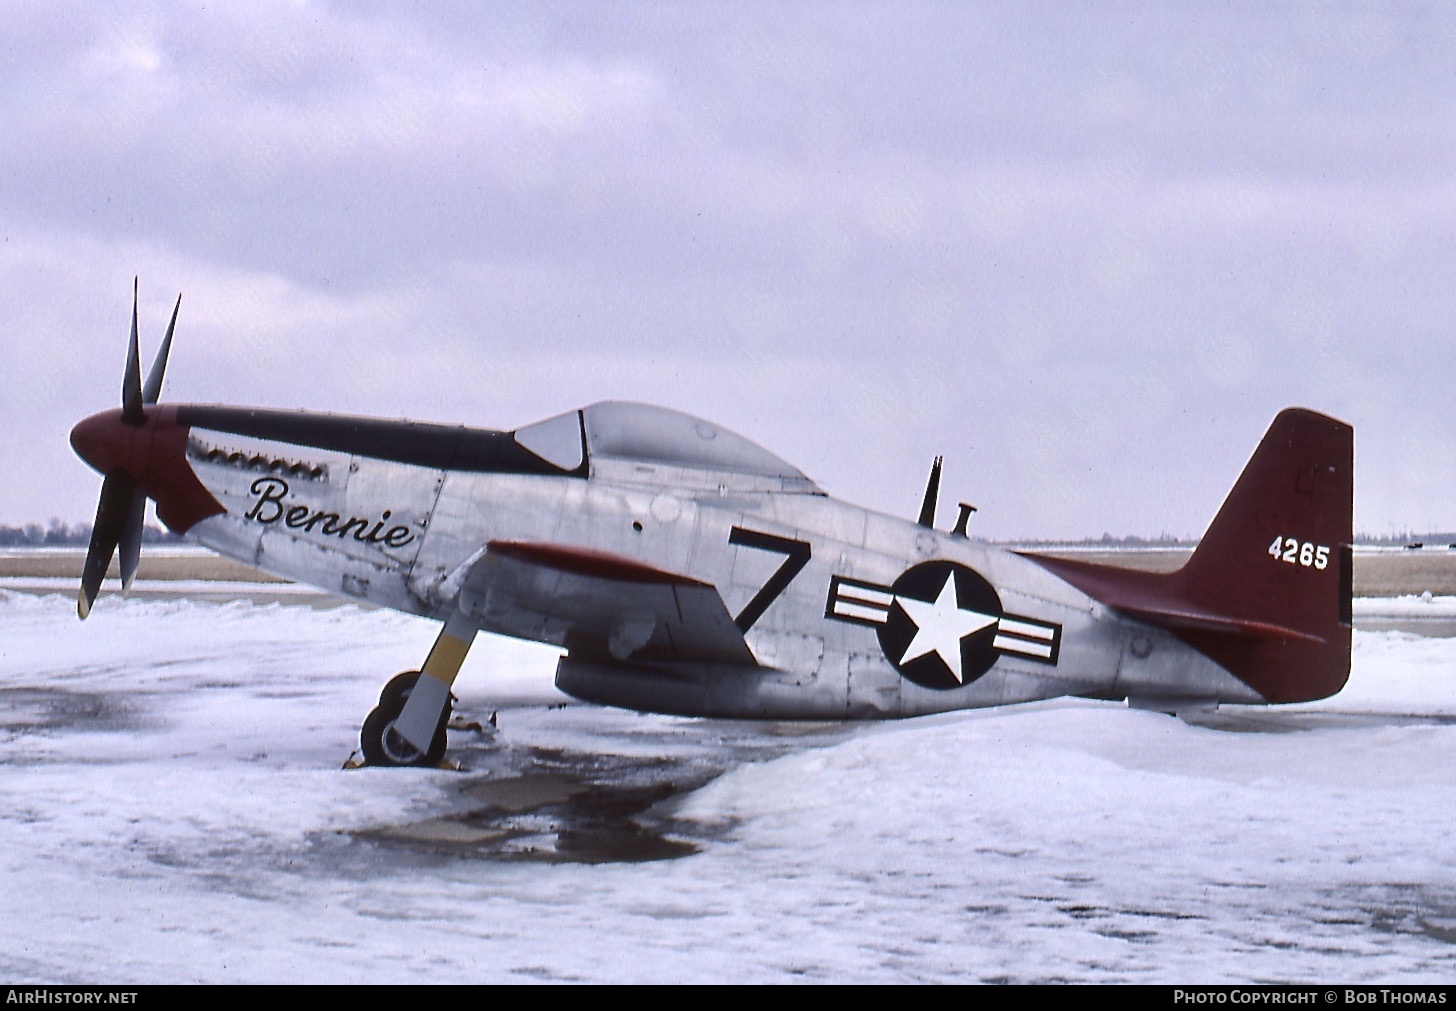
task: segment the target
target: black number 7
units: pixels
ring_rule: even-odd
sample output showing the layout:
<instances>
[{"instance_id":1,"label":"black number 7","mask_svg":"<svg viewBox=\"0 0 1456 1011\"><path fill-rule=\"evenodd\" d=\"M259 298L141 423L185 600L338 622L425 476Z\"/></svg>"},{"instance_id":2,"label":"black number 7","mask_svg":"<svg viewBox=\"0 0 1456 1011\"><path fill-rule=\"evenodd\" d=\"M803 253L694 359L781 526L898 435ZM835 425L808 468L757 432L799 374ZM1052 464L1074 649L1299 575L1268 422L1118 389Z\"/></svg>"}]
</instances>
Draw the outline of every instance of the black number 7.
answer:
<instances>
[{"instance_id":1,"label":"black number 7","mask_svg":"<svg viewBox=\"0 0 1456 1011\"><path fill-rule=\"evenodd\" d=\"M811 556L811 545L807 542L736 527L731 528L729 540L731 544L783 554L786 559L734 620L740 631L746 633L763 614L776 598L781 595L793 579L807 564Z\"/></svg>"}]
</instances>

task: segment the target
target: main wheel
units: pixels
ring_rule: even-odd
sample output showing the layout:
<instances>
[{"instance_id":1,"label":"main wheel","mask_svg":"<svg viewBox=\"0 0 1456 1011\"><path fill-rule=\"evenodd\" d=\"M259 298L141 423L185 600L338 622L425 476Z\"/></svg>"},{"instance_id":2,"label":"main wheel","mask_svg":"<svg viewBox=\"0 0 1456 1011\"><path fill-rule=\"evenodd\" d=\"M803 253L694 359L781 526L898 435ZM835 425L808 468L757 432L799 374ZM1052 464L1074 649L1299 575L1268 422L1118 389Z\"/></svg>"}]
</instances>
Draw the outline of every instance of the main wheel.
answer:
<instances>
[{"instance_id":1,"label":"main wheel","mask_svg":"<svg viewBox=\"0 0 1456 1011\"><path fill-rule=\"evenodd\" d=\"M406 671L394 677L385 685L380 694L378 705L381 709L398 712L403 706L421 675L421 671Z\"/></svg>"},{"instance_id":2,"label":"main wheel","mask_svg":"<svg viewBox=\"0 0 1456 1011\"><path fill-rule=\"evenodd\" d=\"M446 705L427 750L421 752L395 729L395 723L405 705L405 699L400 699L399 707L391 709L381 706L364 717L364 726L360 733L360 746L364 751L364 765L402 766L424 766L439 765L446 754L446 725L450 719L450 705Z\"/></svg>"}]
</instances>

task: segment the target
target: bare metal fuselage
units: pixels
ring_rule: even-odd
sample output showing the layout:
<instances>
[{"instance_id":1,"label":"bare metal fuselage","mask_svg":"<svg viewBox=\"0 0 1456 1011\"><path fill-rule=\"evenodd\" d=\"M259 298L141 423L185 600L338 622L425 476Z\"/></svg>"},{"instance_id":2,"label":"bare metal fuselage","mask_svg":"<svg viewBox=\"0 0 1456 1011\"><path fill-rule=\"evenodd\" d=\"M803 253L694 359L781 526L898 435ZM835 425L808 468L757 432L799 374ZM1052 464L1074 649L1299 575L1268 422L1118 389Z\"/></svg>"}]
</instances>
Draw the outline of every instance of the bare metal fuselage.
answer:
<instances>
[{"instance_id":1,"label":"bare metal fuselage","mask_svg":"<svg viewBox=\"0 0 1456 1011\"><path fill-rule=\"evenodd\" d=\"M599 460L588 477L451 471L193 428L187 455L189 467L225 511L195 524L188 535L222 555L363 602L441 620L460 609L485 631L567 647L576 615L568 607L514 594L508 575L493 579L477 565L490 543L578 545L717 588L730 615L742 615L784 567L786 553L743 541L742 530L808 549L808 558L743 633L754 665L705 660L666 663L633 659L630 620L601 655L563 657L557 679L561 689L585 699L637 709L720 716L825 719L899 717L1073 695L1114 698L1145 696L1244 702L1263 701L1250 688L1164 630L1122 617L1026 557L843 503L819 493L766 487L763 478L640 461ZM894 666L878 629L888 592L907 569L930 561L948 561L972 570L994 586L1004 612L1028 627L1057 629L1055 660L1025 654L1039 642L1027 638L998 653L986 673L948 690L916 684Z\"/></svg>"}]
</instances>

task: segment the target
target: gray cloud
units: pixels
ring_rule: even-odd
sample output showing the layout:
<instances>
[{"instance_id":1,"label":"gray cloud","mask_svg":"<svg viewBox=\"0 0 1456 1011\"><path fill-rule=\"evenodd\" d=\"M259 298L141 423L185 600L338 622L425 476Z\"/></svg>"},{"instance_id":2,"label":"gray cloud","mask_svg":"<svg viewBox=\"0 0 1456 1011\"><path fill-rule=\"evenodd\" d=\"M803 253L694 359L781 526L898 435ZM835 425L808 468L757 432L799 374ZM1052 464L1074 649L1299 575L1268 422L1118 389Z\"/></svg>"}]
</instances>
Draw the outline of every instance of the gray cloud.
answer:
<instances>
[{"instance_id":1,"label":"gray cloud","mask_svg":"<svg viewBox=\"0 0 1456 1011\"><path fill-rule=\"evenodd\" d=\"M1450 395L1456 121L1450 114L1452 18L1440 10L1249 5L1067 7L1063 5L561 6L242 5L218 10L140 4L97 12L12 4L0 16L10 47L1 77L1 291L13 314L0 365L6 433L0 522L90 516L97 482L64 448L69 424L117 398L131 276L142 275L144 336L157 340L177 289L187 293L167 396L515 425L589 400L630 395L706 414L772 447L846 498L912 513L930 456L947 454L947 494L976 501L988 537L1200 531L1275 410L1296 402L1352 420L1359 440L1357 523L1366 530L1454 525Z\"/></svg>"}]
</instances>

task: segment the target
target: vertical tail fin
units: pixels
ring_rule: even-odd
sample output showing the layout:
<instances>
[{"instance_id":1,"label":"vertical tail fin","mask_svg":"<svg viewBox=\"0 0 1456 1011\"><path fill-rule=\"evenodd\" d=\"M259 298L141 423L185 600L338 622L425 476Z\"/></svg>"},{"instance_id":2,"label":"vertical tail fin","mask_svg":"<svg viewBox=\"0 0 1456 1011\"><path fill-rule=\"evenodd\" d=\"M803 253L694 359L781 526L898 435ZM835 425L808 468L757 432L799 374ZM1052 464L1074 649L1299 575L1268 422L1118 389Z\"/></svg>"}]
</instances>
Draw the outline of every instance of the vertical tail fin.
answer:
<instances>
[{"instance_id":1,"label":"vertical tail fin","mask_svg":"<svg viewBox=\"0 0 1456 1011\"><path fill-rule=\"evenodd\" d=\"M1177 573L1155 574L1039 555L1029 556L1090 596L1141 621L1166 628L1272 702L1306 701L1330 696L1344 687L1350 668L1352 570L1353 428L1339 421L1304 409L1287 409L1275 419L1188 562Z\"/></svg>"},{"instance_id":2,"label":"vertical tail fin","mask_svg":"<svg viewBox=\"0 0 1456 1011\"><path fill-rule=\"evenodd\" d=\"M1296 635L1266 638L1241 638L1191 630L1183 637L1274 703L1322 698L1342 689L1350 668L1353 514L1353 428L1339 421L1304 409L1287 409L1276 417L1189 561L1175 577L1182 597L1229 619L1272 625Z\"/></svg>"}]
</instances>

